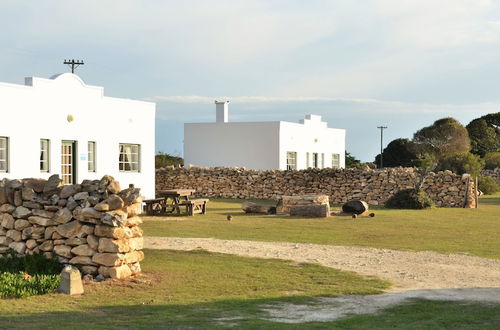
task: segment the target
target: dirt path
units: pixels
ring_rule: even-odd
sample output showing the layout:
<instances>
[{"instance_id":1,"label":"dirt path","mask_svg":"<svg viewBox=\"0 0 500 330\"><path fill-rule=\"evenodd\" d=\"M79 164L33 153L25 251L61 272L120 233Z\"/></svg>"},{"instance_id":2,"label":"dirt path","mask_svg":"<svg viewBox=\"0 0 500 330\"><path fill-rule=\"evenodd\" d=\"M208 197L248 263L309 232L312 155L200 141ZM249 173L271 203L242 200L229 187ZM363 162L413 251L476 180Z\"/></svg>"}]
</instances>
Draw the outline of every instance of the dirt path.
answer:
<instances>
[{"instance_id":1,"label":"dirt path","mask_svg":"<svg viewBox=\"0 0 500 330\"><path fill-rule=\"evenodd\" d=\"M367 275L375 275L381 278L390 280L393 284L391 292L424 289L474 288L500 288L500 260L453 254L447 255L434 252L409 252L386 249L367 248L278 242L265 242L224 240L208 238L181 238L159 237L145 237L145 248L154 249L163 249L186 250L203 249L213 252L226 253L250 257L287 259L299 262L306 262L315 263L334 268L352 271Z\"/></svg>"}]
</instances>

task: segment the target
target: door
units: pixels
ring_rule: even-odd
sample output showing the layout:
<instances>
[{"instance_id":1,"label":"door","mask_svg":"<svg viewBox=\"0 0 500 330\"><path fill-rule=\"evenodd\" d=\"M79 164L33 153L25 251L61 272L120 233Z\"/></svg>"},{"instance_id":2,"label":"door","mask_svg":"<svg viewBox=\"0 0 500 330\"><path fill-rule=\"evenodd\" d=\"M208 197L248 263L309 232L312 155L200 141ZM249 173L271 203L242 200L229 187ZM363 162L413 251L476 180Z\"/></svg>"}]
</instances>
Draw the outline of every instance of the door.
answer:
<instances>
[{"instance_id":1,"label":"door","mask_svg":"<svg viewBox=\"0 0 500 330\"><path fill-rule=\"evenodd\" d=\"M61 175L63 184L67 185L76 183L76 141L62 141L61 148Z\"/></svg>"}]
</instances>

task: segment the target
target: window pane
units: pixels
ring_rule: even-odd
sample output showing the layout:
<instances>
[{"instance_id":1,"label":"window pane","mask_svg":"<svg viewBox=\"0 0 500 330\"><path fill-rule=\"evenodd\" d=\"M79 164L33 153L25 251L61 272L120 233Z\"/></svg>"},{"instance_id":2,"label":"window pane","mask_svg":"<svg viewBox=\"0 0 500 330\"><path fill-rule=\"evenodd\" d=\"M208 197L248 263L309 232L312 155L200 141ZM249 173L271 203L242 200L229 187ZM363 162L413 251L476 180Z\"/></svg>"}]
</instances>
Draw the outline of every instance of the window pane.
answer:
<instances>
[{"instance_id":1,"label":"window pane","mask_svg":"<svg viewBox=\"0 0 500 330\"><path fill-rule=\"evenodd\" d=\"M119 144L119 171L125 171L138 172L140 169L140 145L136 144Z\"/></svg>"}]
</instances>

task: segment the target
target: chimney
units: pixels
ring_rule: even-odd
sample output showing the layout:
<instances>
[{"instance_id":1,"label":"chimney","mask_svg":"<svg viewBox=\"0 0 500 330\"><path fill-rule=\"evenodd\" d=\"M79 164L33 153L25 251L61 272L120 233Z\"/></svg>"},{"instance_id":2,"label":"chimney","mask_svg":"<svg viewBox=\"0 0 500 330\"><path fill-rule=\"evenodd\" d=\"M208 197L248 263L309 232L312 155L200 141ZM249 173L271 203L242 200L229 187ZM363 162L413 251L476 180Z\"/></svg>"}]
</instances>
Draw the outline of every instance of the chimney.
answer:
<instances>
[{"instance_id":1,"label":"chimney","mask_svg":"<svg viewBox=\"0 0 500 330\"><path fill-rule=\"evenodd\" d=\"M216 122L219 123L224 123L228 122L228 107L229 101L219 101L215 100L216 108Z\"/></svg>"}]
</instances>

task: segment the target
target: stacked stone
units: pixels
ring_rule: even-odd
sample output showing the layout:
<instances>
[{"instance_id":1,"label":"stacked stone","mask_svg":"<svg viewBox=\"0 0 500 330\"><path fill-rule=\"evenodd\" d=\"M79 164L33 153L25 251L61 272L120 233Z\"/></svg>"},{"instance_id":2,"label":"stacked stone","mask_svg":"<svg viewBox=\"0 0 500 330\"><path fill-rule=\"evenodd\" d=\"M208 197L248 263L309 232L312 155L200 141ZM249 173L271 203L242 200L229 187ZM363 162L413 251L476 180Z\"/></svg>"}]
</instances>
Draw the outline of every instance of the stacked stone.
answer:
<instances>
[{"instance_id":1,"label":"stacked stone","mask_svg":"<svg viewBox=\"0 0 500 330\"><path fill-rule=\"evenodd\" d=\"M300 195L298 196L282 196L279 204L278 211L286 213L290 213L290 208L293 206L302 205L300 206L313 205L325 205L329 206L329 197L326 195Z\"/></svg>"},{"instance_id":2,"label":"stacked stone","mask_svg":"<svg viewBox=\"0 0 500 330\"><path fill-rule=\"evenodd\" d=\"M389 168L381 170L341 169L313 169L294 171L270 170L266 171L248 170L241 168L224 168L220 167L210 168L192 167L188 168L165 168L156 170L156 189L161 190L179 188L195 188L197 196L250 199L248 198L279 200L283 195L291 196L315 194L320 195L327 195L332 203L341 204L354 199L366 200L370 205L382 205L399 190L414 188L420 177L414 168ZM422 187L439 207L462 207L464 203L466 192L473 188L473 181L469 182L469 188L467 189L467 180L449 171L428 174Z\"/></svg>"},{"instance_id":3,"label":"stacked stone","mask_svg":"<svg viewBox=\"0 0 500 330\"><path fill-rule=\"evenodd\" d=\"M493 178L497 183L498 184L500 185L500 168L496 168L493 170L485 170L481 171L481 175L484 176L489 176Z\"/></svg>"},{"instance_id":4,"label":"stacked stone","mask_svg":"<svg viewBox=\"0 0 500 330\"><path fill-rule=\"evenodd\" d=\"M53 175L48 180L36 179L9 180L4 178L0 183L0 255L13 248L19 255L43 252L47 257L56 256L62 263L76 265L83 273L95 276L115 278L125 278L141 271L140 264L144 257L143 250L143 232L138 225L142 223L140 216L142 209L142 199L139 189L132 187L121 190L119 183L110 176L105 176L100 180L84 180L81 184L63 185L58 175Z\"/></svg>"}]
</instances>

